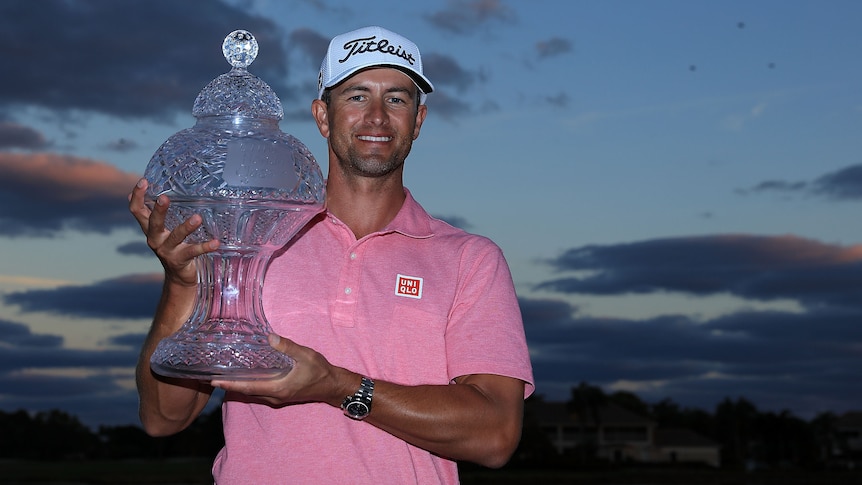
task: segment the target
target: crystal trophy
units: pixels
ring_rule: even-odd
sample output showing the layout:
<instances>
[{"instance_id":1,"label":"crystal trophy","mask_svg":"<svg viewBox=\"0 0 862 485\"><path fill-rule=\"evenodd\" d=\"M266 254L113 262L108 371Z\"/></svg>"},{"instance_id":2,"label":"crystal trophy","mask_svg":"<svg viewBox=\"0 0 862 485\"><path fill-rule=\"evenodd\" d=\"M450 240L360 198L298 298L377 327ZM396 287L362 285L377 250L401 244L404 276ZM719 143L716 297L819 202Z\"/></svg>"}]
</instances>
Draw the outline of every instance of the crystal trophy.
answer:
<instances>
[{"instance_id":1,"label":"crystal trophy","mask_svg":"<svg viewBox=\"0 0 862 485\"><path fill-rule=\"evenodd\" d=\"M151 205L160 194L166 194L171 201L165 224L170 231L195 213L204 220L200 227L186 238L186 242L199 243L214 239L221 241L218 250L197 257L198 291L194 312L178 331L160 342L150 360L152 371L166 376L201 379L256 380L276 377L291 371L295 361L268 345L267 336L272 330L263 312L262 295L264 276L274 252L288 243L306 223L323 210L325 184L320 168L308 148L296 138L281 131L278 125L283 116L281 102L269 85L246 70L258 53L258 42L248 31L237 30L227 36L221 48L232 69L215 78L197 96L192 111L196 124L169 137L154 154L146 168L145 177L149 183L146 199Z\"/></svg>"}]
</instances>

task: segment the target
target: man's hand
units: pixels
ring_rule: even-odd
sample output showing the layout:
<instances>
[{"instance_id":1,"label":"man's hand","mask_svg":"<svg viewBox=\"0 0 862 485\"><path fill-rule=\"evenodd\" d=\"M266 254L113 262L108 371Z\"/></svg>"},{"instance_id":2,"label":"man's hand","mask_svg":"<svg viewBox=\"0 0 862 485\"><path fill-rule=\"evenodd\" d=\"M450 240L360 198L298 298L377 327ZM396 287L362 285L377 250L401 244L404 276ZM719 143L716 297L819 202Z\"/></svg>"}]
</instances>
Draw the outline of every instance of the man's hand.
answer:
<instances>
[{"instance_id":1,"label":"man's hand","mask_svg":"<svg viewBox=\"0 0 862 485\"><path fill-rule=\"evenodd\" d=\"M171 231L167 231L164 224L170 201L166 195L160 195L156 200L152 210L145 204L145 195L147 187L147 179L141 179L136 185L129 196L129 209L139 224L147 239L147 243L159 259L165 271L166 279L184 286L197 286L197 274L194 260L196 256L213 251L219 247L219 243L216 239L197 244L187 244L183 242L187 236L195 231L202 223L201 217L196 214L190 217Z\"/></svg>"},{"instance_id":2,"label":"man's hand","mask_svg":"<svg viewBox=\"0 0 862 485\"><path fill-rule=\"evenodd\" d=\"M303 346L275 334L269 334L269 343L274 349L292 357L295 362L293 369L282 377L256 381L236 381L214 380L211 385L225 390L236 392L259 399L274 406L292 403L307 402L324 402L337 407L345 397L355 391L351 386L358 387L361 377L357 374L333 365L322 355L314 350Z\"/></svg>"},{"instance_id":3,"label":"man's hand","mask_svg":"<svg viewBox=\"0 0 862 485\"><path fill-rule=\"evenodd\" d=\"M361 376L342 368L334 366L322 355L310 348L302 346L275 334L269 334L269 343L275 349L293 358L295 362L293 369L285 375L273 379L249 381L214 380L211 384L215 387L253 397L274 406L300 402L325 402L337 407L348 394L352 394L358 386Z\"/></svg>"}]
</instances>

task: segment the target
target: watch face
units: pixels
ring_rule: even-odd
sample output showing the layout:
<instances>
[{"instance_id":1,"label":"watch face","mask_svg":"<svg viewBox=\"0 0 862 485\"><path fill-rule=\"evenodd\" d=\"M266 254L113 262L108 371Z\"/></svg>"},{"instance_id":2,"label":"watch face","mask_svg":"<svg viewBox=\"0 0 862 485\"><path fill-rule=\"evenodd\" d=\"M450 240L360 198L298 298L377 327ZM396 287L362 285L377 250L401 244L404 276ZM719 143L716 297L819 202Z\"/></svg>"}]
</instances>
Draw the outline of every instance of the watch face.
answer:
<instances>
[{"instance_id":1,"label":"watch face","mask_svg":"<svg viewBox=\"0 0 862 485\"><path fill-rule=\"evenodd\" d=\"M355 401L347 404L346 410L351 416L358 417L363 417L368 414L369 410L368 406L364 403L359 401Z\"/></svg>"}]
</instances>

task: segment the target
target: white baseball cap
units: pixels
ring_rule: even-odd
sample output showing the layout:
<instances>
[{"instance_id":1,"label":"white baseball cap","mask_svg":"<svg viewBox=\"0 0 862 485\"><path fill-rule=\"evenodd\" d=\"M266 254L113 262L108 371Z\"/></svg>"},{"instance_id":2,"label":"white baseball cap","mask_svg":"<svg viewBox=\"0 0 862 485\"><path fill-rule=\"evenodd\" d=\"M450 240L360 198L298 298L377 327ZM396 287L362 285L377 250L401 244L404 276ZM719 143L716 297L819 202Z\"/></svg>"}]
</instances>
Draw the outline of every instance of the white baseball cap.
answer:
<instances>
[{"instance_id":1,"label":"white baseball cap","mask_svg":"<svg viewBox=\"0 0 862 485\"><path fill-rule=\"evenodd\" d=\"M423 73L422 63L419 49L413 42L398 34L378 26L369 26L336 36L332 40L321 65L318 81L318 99L322 96L325 89L336 85L362 69L378 66L399 69L412 79L420 90L420 103L424 104L427 94L433 92L433 86Z\"/></svg>"}]
</instances>

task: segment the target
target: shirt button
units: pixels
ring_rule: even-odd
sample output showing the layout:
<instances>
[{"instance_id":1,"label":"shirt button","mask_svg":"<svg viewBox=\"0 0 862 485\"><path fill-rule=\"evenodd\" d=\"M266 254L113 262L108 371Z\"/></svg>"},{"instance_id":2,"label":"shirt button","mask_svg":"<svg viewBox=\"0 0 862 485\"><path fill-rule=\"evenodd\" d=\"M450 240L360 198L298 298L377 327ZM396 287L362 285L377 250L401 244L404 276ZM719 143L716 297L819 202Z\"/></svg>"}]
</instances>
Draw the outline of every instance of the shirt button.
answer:
<instances>
[{"instance_id":1,"label":"shirt button","mask_svg":"<svg viewBox=\"0 0 862 485\"><path fill-rule=\"evenodd\" d=\"M355 252L350 253L350 256L349 256L351 260L355 260L357 256Z\"/></svg>"},{"instance_id":2,"label":"shirt button","mask_svg":"<svg viewBox=\"0 0 862 485\"><path fill-rule=\"evenodd\" d=\"M351 294L352 290L350 287L346 287L348 288L345 288L344 293L348 295Z\"/></svg>"}]
</instances>

